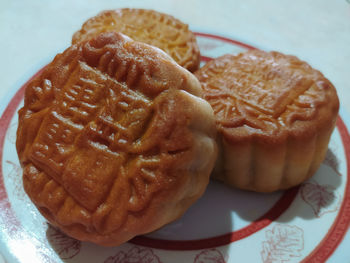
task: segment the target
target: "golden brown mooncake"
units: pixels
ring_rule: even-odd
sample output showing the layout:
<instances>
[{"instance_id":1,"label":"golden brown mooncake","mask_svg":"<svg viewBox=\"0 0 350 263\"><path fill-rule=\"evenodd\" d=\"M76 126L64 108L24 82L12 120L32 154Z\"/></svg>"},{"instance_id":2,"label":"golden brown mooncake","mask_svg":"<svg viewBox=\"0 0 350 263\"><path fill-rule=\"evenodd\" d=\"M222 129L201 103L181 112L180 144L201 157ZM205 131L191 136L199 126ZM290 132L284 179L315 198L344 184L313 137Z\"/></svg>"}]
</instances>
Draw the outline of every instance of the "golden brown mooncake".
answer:
<instances>
[{"instance_id":1,"label":"golden brown mooncake","mask_svg":"<svg viewBox=\"0 0 350 263\"><path fill-rule=\"evenodd\" d=\"M119 33L104 33L88 41L73 45L55 58L40 75L33 79L26 87L24 107L20 109L16 146L23 173L24 188L29 197L49 222L74 238L107 246L118 245L138 235L150 232L180 217L188 207L202 195L208 183L210 173L214 165L217 152L215 138L216 128L212 109L206 101L198 97L201 93L200 83L192 74L177 64L163 51L143 43L136 42Z\"/></svg>"},{"instance_id":2,"label":"golden brown mooncake","mask_svg":"<svg viewBox=\"0 0 350 263\"><path fill-rule=\"evenodd\" d=\"M330 137L335 125L339 106L339 102L335 88L321 73L294 56L286 55L276 52L266 52L259 50L255 50L235 55L225 55L209 62L195 74L202 84L204 97L213 107L218 132L219 156L213 177L236 187L261 192L269 192L281 189L286 189L299 184L314 174L325 157Z\"/></svg>"},{"instance_id":3,"label":"golden brown mooncake","mask_svg":"<svg viewBox=\"0 0 350 263\"><path fill-rule=\"evenodd\" d=\"M72 40L73 44L86 40L99 34L99 33L112 31L122 33L137 41L143 42L157 47L161 49L171 56L177 63L192 72L196 71L199 67L200 61L200 55L199 48L197 44L195 36L188 28L188 26L172 16L152 10L123 8L123 9L110 10L104 11L86 21L83 25L81 29L74 34Z\"/></svg>"}]
</instances>

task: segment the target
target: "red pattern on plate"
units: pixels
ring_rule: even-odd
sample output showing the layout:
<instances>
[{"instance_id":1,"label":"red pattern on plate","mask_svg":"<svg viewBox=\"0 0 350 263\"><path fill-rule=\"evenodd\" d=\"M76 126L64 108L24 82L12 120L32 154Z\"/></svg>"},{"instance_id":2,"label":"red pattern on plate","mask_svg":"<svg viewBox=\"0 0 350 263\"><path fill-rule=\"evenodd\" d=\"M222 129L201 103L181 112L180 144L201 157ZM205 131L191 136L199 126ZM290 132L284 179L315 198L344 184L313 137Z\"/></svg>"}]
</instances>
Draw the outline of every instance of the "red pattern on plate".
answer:
<instances>
[{"instance_id":1,"label":"red pattern on plate","mask_svg":"<svg viewBox=\"0 0 350 263\"><path fill-rule=\"evenodd\" d=\"M224 42L238 46L251 50L249 49L256 49L256 47L250 45L245 43L228 38L216 35L214 35L206 33L198 32L194 32L195 35L201 37L202 37L219 40L223 42Z\"/></svg>"},{"instance_id":2,"label":"red pattern on plate","mask_svg":"<svg viewBox=\"0 0 350 263\"><path fill-rule=\"evenodd\" d=\"M108 257L104 262L105 263L162 263L159 258L153 251L152 249L146 248L133 247L133 248L128 251L129 252L119 251L117 254L113 256Z\"/></svg>"},{"instance_id":3,"label":"red pattern on plate","mask_svg":"<svg viewBox=\"0 0 350 263\"><path fill-rule=\"evenodd\" d=\"M330 185L321 185L313 181L303 183L300 190L301 198L309 205L310 205L316 217L320 217L326 213L334 212L338 210L339 206L338 206L340 198L335 192L335 187Z\"/></svg>"},{"instance_id":4,"label":"red pattern on plate","mask_svg":"<svg viewBox=\"0 0 350 263\"><path fill-rule=\"evenodd\" d=\"M294 258L302 256L300 252L304 249L304 234L302 229L298 227L288 225L276 224L272 230L267 230L265 233L267 240L262 243L263 249L260 253L264 263L278 263L287 262Z\"/></svg>"},{"instance_id":5,"label":"red pattern on plate","mask_svg":"<svg viewBox=\"0 0 350 263\"><path fill-rule=\"evenodd\" d=\"M49 225L47 232L47 237L49 242L61 259L70 259L74 257L80 252L81 248L81 241L72 238L66 235L59 230Z\"/></svg>"},{"instance_id":6,"label":"red pattern on plate","mask_svg":"<svg viewBox=\"0 0 350 263\"><path fill-rule=\"evenodd\" d=\"M219 250L215 249L208 249L206 250L205 250L196 255L194 262L195 263L226 263L222 254Z\"/></svg>"},{"instance_id":7,"label":"red pattern on plate","mask_svg":"<svg viewBox=\"0 0 350 263\"><path fill-rule=\"evenodd\" d=\"M345 188L342 204L340 208L337 216L333 224L329 230L327 234L323 239L317 246L302 262L307 263L315 263L324 262L331 256L342 241L347 231L349 231L350 225L350 136L346 126L342 119L339 117L336 124L340 133L345 152L347 167L347 182Z\"/></svg>"},{"instance_id":8,"label":"red pattern on plate","mask_svg":"<svg viewBox=\"0 0 350 263\"><path fill-rule=\"evenodd\" d=\"M25 88L25 84L17 92L8 105L2 115L0 119L0 211L5 215L4 218L6 218L6 227L9 232L13 235L18 231L20 231L20 223L13 212L9 200L8 200L3 178L3 169L2 165L3 159L3 152L4 148L5 136L9 127L11 120L15 113L18 106L23 99ZM41 70L33 76L28 82L42 72Z\"/></svg>"},{"instance_id":9,"label":"red pattern on plate","mask_svg":"<svg viewBox=\"0 0 350 263\"><path fill-rule=\"evenodd\" d=\"M201 55L201 62L207 62L211 60L213 59L210 57L205 56Z\"/></svg>"}]
</instances>

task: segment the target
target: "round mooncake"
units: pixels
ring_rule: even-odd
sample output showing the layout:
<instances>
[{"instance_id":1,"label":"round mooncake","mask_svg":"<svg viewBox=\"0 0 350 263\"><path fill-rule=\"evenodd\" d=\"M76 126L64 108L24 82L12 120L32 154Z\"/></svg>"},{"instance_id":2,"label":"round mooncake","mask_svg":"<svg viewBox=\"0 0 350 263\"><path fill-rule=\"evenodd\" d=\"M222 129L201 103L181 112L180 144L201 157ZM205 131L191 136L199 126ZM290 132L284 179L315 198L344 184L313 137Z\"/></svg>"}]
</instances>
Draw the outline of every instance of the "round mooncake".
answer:
<instances>
[{"instance_id":1,"label":"round mooncake","mask_svg":"<svg viewBox=\"0 0 350 263\"><path fill-rule=\"evenodd\" d=\"M294 56L286 55L276 52L266 52L259 50L254 50L236 55L225 55L211 61L198 71L196 75L201 82L205 98L211 105L214 111L218 133L218 141L220 152L215 170L214 177L236 187L261 192L269 192L281 189L286 189L299 184L314 174L325 157L330 137L335 125L339 106L339 102L335 88L321 73Z\"/></svg>"},{"instance_id":2,"label":"round mooncake","mask_svg":"<svg viewBox=\"0 0 350 263\"><path fill-rule=\"evenodd\" d=\"M23 173L24 188L29 197L49 222L74 238L107 246L118 245L138 235L153 231L178 218L202 195L209 181L209 177L215 162L217 151L215 139L216 130L213 112L209 104L199 97L201 93L200 83L192 74L177 64L163 51L143 43L136 42L119 33L104 33L88 41L73 45L55 58L40 75L34 78L26 87L24 106L20 109L16 146Z\"/></svg>"},{"instance_id":3,"label":"round mooncake","mask_svg":"<svg viewBox=\"0 0 350 263\"><path fill-rule=\"evenodd\" d=\"M171 56L177 63L192 72L199 68L200 60L200 55L199 48L197 44L195 36L188 28L188 26L172 16L152 10L123 8L123 9L110 10L104 11L86 21L80 30L73 35L72 43L74 44L86 40L103 32L113 31L122 33L137 41L143 42L157 47L161 49Z\"/></svg>"}]
</instances>

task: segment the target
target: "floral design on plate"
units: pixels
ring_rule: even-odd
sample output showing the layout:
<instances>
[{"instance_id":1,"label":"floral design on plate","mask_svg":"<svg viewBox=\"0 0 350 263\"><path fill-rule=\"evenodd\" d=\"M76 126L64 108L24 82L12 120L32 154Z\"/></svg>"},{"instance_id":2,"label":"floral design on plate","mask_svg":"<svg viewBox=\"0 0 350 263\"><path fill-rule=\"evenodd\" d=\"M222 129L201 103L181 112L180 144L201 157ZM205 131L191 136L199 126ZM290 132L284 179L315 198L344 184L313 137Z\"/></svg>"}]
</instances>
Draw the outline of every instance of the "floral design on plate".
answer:
<instances>
[{"instance_id":1,"label":"floral design on plate","mask_svg":"<svg viewBox=\"0 0 350 263\"><path fill-rule=\"evenodd\" d=\"M199 253L195 258L194 263L226 263L222 254L219 250L215 249L208 249Z\"/></svg>"},{"instance_id":2,"label":"floral design on plate","mask_svg":"<svg viewBox=\"0 0 350 263\"><path fill-rule=\"evenodd\" d=\"M302 229L296 226L284 225L280 224L276 224L271 230L266 230L265 235L267 240L262 243L263 248L261 252L261 256L264 263L281 263L290 261L293 258L301 256L301 252L304 248L304 234Z\"/></svg>"},{"instance_id":3,"label":"floral design on plate","mask_svg":"<svg viewBox=\"0 0 350 263\"><path fill-rule=\"evenodd\" d=\"M301 198L311 207L316 217L320 217L326 213L334 212L338 210L340 198L335 192L335 187L330 185L322 185L315 181L310 181L303 183L300 189Z\"/></svg>"},{"instance_id":4,"label":"floral design on plate","mask_svg":"<svg viewBox=\"0 0 350 263\"><path fill-rule=\"evenodd\" d=\"M71 238L55 228L49 225L48 228L47 232L47 236L48 240L52 247L54 249L61 259L70 259L74 257L80 252L81 248L81 241Z\"/></svg>"},{"instance_id":5,"label":"floral design on plate","mask_svg":"<svg viewBox=\"0 0 350 263\"><path fill-rule=\"evenodd\" d=\"M105 263L162 263L157 255L155 255L152 249L146 248L132 247L128 252L120 251L115 255L113 256L108 257L104 262Z\"/></svg>"}]
</instances>

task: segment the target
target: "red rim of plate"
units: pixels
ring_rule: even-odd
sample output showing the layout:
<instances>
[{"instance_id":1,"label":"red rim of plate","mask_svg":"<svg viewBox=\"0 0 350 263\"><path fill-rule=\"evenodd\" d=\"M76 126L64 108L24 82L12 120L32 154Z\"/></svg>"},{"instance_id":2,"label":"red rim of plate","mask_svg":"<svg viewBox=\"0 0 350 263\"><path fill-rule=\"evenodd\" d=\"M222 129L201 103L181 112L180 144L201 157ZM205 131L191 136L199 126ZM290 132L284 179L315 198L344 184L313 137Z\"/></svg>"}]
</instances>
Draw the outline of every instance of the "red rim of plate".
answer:
<instances>
[{"instance_id":1,"label":"red rim of plate","mask_svg":"<svg viewBox=\"0 0 350 263\"><path fill-rule=\"evenodd\" d=\"M174 250L194 250L203 249L226 245L244 238L262 229L270 224L282 214L290 206L298 192L298 186L285 192L283 195L270 210L261 217L242 229L229 233L215 237L196 240L188 240L184 241L176 240L164 240L140 236L133 239L128 242L138 245L161 249ZM349 228L350 224L350 163L350 137L346 126L340 116L337 121L337 127L340 134L345 152L347 167L347 183L345 188L343 201L337 216L334 222L326 235L316 247L302 262L320 262L329 258L341 242ZM0 200L5 207L8 208L7 219L8 224L12 224L19 227L20 223L11 208L4 185L2 170L2 161L4 144L6 132L18 106L24 97L25 88L28 82L42 72L43 69L38 72L26 83L21 87L8 104L0 119ZM232 39L205 33L196 32L195 34L200 37L210 38L225 42L248 49L256 49L251 46ZM206 61L211 58L205 57L202 59Z\"/></svg>"}]
</instances>

